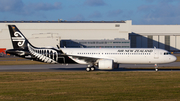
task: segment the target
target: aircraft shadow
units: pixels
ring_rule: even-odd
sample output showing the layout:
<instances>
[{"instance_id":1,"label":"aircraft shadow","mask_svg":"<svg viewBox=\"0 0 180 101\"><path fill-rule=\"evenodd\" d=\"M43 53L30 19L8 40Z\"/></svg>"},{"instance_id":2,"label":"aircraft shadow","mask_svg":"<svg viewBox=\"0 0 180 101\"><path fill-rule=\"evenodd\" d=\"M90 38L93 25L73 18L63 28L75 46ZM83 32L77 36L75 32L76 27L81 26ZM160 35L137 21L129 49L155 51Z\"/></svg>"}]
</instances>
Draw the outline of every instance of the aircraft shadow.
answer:
<instances>
[{"instance_id":1,"label":"aircraft shadow","mask_svg":"<svg viewBox=\"0 0 180 101\"><path fill-rule=\"evenodd\" d=\"M117 68L119 69L107 70L101 70L97 69L94 71L155 71L155 69L133 69L121 68ZM86 68L49 68L52 70L65 71L86 71ZM160 69L157 71L180 71L180 69Z\"/></svg>"}]
</instances>

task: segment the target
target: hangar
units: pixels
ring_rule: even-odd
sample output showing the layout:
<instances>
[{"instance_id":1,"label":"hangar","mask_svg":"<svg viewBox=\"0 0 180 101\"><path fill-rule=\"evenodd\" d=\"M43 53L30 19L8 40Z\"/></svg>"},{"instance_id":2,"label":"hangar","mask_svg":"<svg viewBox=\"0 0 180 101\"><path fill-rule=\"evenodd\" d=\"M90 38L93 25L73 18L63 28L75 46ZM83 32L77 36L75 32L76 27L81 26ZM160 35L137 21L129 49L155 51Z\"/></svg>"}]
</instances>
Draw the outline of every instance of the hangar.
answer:
<instances>
[{"instance_id":1,"label":"hangar","mask_svg":"<svg viewBox=\"0 0 180 101\"><path fill-rule=\"evenodd\" d=\"M119 48L124 47L129 48L127 47L138 48L154 48L152 47L162 48L171 51L180 51L180 25L132 25L132 21L130 20L126 20L128 21L0 21L0 48L12 49L12 46L8 28L7 25L11 24L16 25L27 38L33 45L39 47L50 46L57 47L57 45L64 47L70 46L75 47L82 47L80 46L91 48ZM71 44L67 43L71 42Z\"/></svg>"},{"instance_id":2,"label":"hangar","mask_svg":"<svg viewBox=\"0 0 180 101\"><path fill-rule=\"evenodd\" d=\"M180 51L180 25L132 25L132 31L129 35L131 42L131 47L142 48L140 47L148 48L155 47L168 50L169 51L174 51L172 52Z\"/></svg>"}]
</instances>

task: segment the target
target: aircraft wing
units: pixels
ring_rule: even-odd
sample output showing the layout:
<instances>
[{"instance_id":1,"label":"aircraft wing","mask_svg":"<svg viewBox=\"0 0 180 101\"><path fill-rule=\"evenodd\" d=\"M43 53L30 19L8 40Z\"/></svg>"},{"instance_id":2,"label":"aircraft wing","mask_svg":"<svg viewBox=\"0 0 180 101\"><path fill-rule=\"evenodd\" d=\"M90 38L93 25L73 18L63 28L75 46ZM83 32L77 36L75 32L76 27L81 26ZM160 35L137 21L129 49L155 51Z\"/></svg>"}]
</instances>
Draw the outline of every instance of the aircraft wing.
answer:
<instances>
[{"instance_id":1,"label":"aircraft wing","mask_svg":"<svg viewBox=\"0 0 180 101\"><path fill-rule=\"evenodd\" d=\"M82 60L88 63L95 63L99 60L104 58L91 57L85 56L87 57L83 56L79 56L73 55L68 55L69 57L75 61L78 60Z\"/></svg>"}]
</instances>

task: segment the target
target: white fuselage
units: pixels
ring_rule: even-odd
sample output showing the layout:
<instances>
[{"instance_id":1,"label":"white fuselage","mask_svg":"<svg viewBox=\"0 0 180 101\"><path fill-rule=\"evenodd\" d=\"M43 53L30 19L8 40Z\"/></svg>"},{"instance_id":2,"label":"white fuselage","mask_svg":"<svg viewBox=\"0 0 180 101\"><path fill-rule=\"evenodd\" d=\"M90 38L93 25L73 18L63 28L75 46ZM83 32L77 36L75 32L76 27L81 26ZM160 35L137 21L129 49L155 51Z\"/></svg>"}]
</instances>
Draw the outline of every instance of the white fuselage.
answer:
<instances>
[{"instance_id":1,"label":"white fuselage","mask_svg":"<svg viewBox=\"0 0 180 101\"><path fill-rule=\"evenodd\" d=\"M80 64L89 64L83 60L81 60L77 58L73 58L73 56L77 56L89 58L109 59L113 60L115 63L124 64L155 64L168 63L173 62L177 59L176 58L175 56L168 53L168 51L162 49L150 48L61 48L64 53L70 56L68 57L72 59L76 62Z\"/></svg>"}]
</instances>

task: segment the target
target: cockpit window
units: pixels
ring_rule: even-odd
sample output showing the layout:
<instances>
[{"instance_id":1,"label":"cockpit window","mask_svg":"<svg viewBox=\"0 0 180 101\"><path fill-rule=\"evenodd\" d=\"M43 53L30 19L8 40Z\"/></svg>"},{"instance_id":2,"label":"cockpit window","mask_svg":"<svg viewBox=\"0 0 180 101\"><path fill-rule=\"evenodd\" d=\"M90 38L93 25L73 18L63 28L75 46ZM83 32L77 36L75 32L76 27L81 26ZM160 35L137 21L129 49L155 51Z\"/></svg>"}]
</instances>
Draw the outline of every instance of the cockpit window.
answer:
<instances>
[{"instance_id":1,"label":"cockpit window","mask_svg":"<svg viewBox=\"0 0 180 101\"><path fill-rule=\"evenodd\" d=\"M172 53L169 52L165 52L164 55L168 55Z\"/></svg>"}]
</instances>

